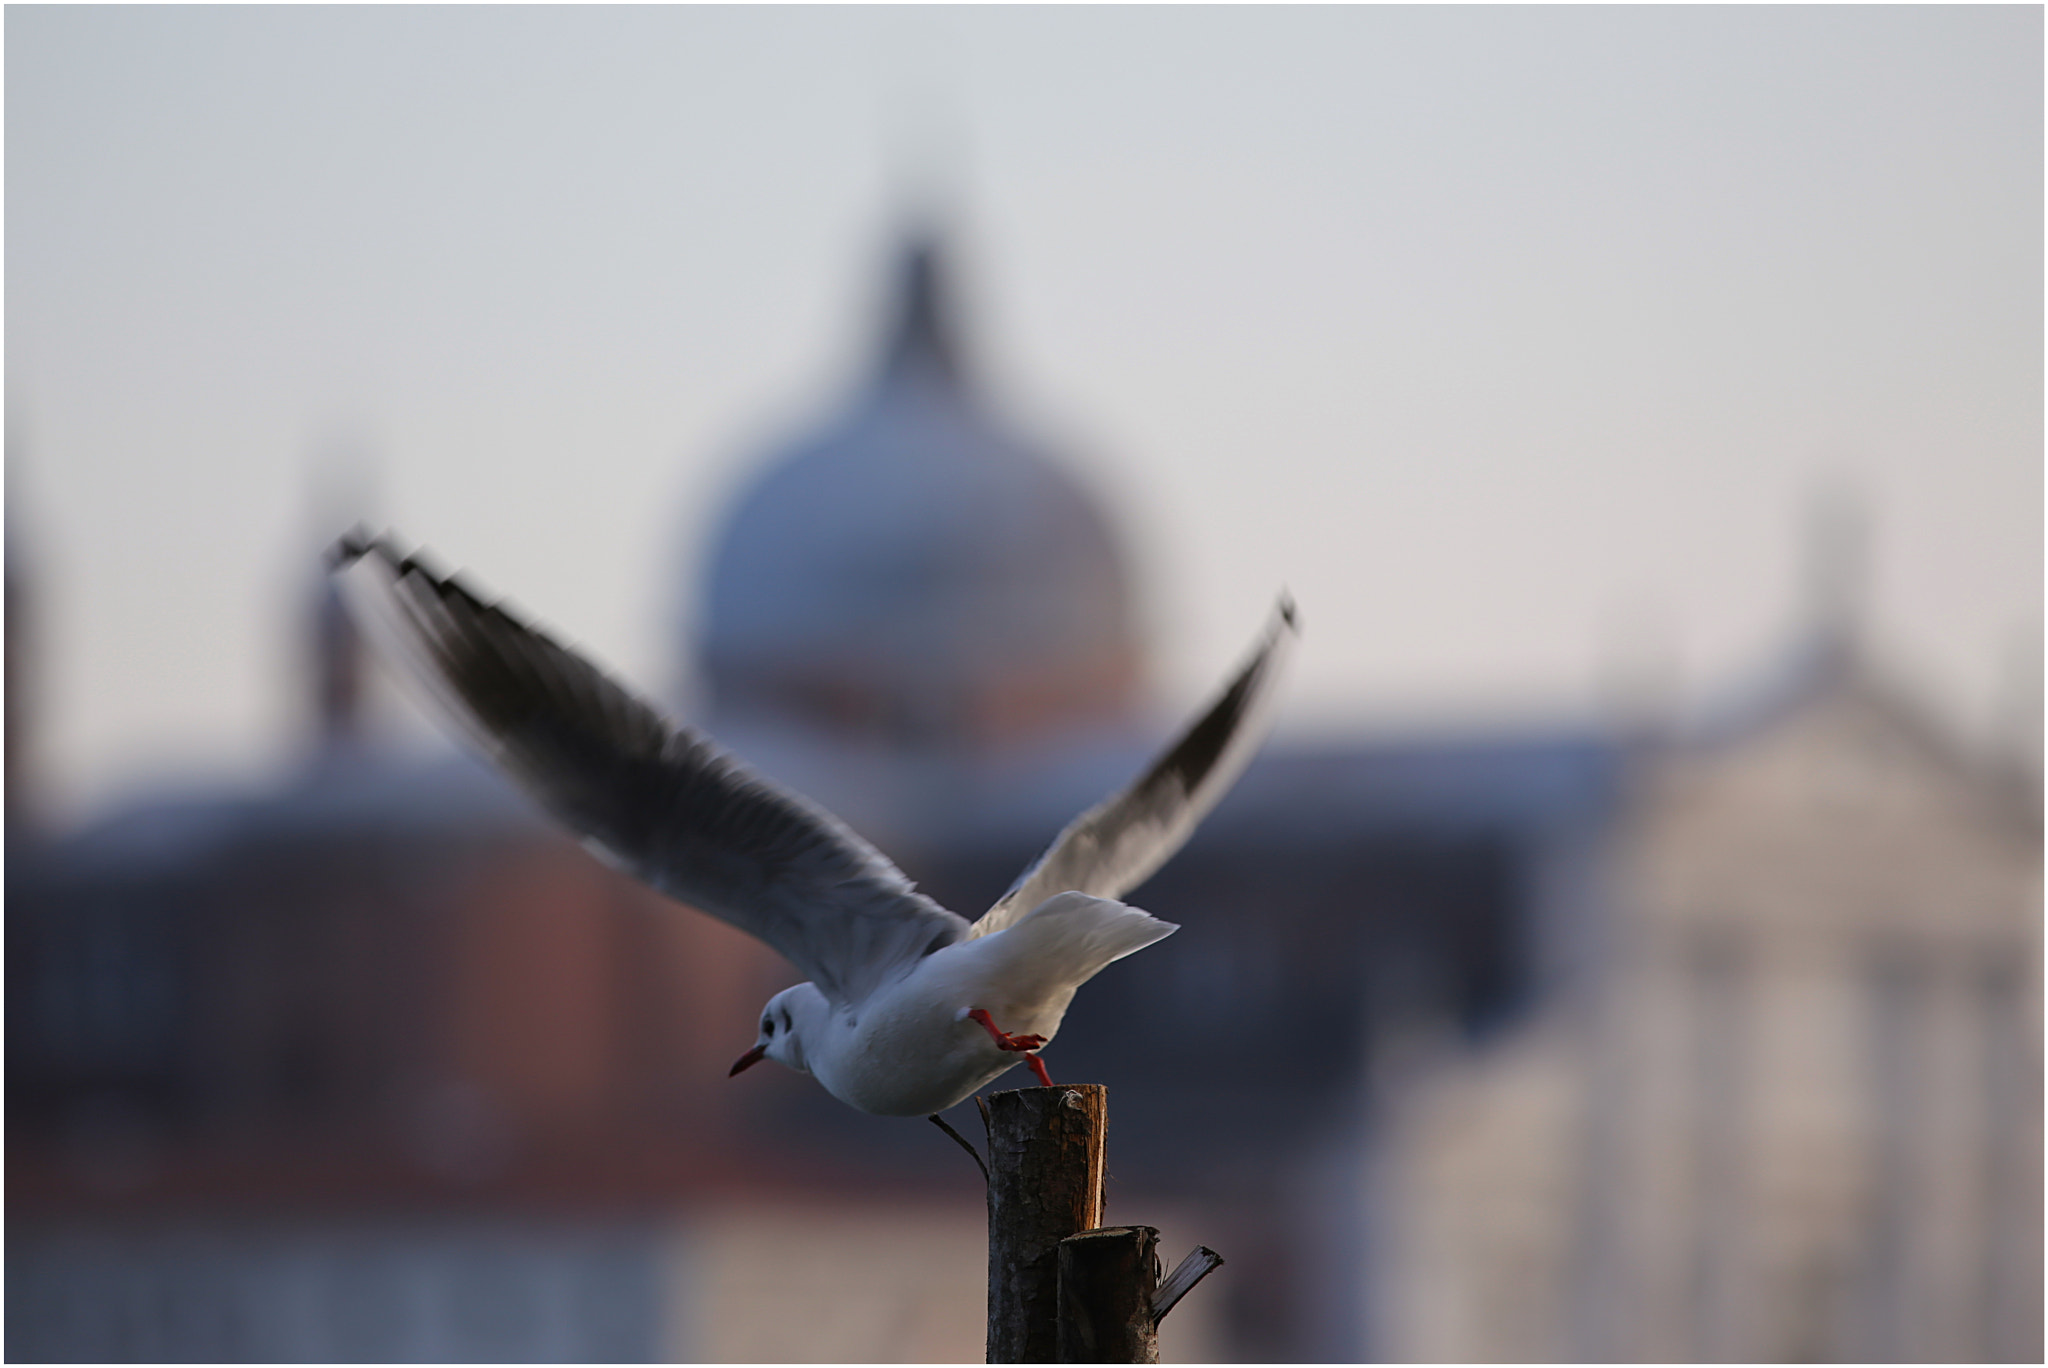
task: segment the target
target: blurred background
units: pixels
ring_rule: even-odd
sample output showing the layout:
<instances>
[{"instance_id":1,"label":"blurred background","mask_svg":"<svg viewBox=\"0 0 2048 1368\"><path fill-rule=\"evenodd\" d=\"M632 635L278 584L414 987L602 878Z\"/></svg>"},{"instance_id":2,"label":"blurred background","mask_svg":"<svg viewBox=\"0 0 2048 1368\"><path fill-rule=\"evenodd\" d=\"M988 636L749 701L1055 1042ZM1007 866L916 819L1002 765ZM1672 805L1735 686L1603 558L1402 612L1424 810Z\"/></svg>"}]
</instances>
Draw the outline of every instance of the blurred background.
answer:
<instances>
[{"instance_id":1,"label":"blurred background","mask_svg":"<svg viewBox=\"0 0 2048 1368\"><path fill-rule=\"evenodd\" d=\"M1055 1077L1110 1085L1110 1220L1161 1225L1169 1260L1201 1241L1230 1261L1165 1323L1169 1360L2036 1360L2041 1356L2042 19L2038 9L11 9L6 36L6 1356L17 1359L978 1360L984 1217L979 1173L929 1125L859 1116L784 1070L723 1076L788 967L747 938L613 876L441 736L370 657L321 578L320 552L358 518L417 538L873 839L939 900L974 916L1073 814L1129 777L1240 656L1283 585L1306 625L1275 739L1182 855L1131 898L1187 930L1102 974L1046 1056Z\"/></svg>"}]
</instances>

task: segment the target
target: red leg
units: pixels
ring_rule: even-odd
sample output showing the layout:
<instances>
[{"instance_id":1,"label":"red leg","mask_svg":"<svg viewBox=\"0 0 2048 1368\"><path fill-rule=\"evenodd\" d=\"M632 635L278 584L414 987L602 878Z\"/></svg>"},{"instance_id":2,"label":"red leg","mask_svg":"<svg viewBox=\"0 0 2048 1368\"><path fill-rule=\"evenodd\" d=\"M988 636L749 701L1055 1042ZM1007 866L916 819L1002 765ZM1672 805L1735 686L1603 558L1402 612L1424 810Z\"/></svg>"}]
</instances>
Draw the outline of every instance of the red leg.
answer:
<instances>
[{"instance_id":1,"label":"red leg","mask_svg":"<svg viewBox=\"0 0 2048 1368\"><path fill-rule=\"evenodd\" d=\"M999 1048L1006 1051L1024 1053L1026 1062L1036 1076L1041 1086L1054 1086L1041 1059L1034 1051L1045 1043L1045 1038L1034 1034L1012 1035L999 1030L986 1010L977 1008L969 1011L967 1016L987 1030Z\"/></svg>"},{"instance_id":2,"label":"red leg","mask_svg":"<svg viewBox=\"0 0 2048 1368\"><path fill-rule=\"evenodd\" d=\"M1011 1035L1000 1030L994 1023L988 1011L978 1008L969 1011L967 1017L983 1026L1001 1050L1016 1052L1025 1052L1036 1049L1046 1043L1045 1037L1033 1034Z\"/></svg>"}]
</instances>

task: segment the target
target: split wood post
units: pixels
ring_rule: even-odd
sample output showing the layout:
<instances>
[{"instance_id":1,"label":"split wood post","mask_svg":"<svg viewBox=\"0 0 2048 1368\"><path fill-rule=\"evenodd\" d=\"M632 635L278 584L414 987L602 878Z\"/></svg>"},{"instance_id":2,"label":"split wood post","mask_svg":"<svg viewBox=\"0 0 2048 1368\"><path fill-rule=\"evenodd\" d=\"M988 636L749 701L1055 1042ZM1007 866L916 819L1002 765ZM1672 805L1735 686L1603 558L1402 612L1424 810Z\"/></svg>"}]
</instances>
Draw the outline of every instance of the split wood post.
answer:
<instances>
[{"instance_id":1,"label":"split wood post","mask_svg":"<svg viewBox=\"0 0 2048 1368\"><path fill-rule=\"evenodd\" d=\"M1158 1231L1150 1226L1108 1227L1068 1237L1060 1245L1058 1353L1061 1363L1158 1363L1158 1325L1192 1288L1224 1261L1207 1246L1197 1246L1162 1282L1156 1253Z\"/></svg>"},{"instance_id":2,"label":"split wood post","mask_svg":"<svg viewBox=\"0 0 2048 1368\"><path fill-rule=\"evenodd\" d=\"M1156 1250L1159 1231L1146 1225L1101 1228L1068 1237L1059 1244L1058 1357L1061 1363L1158 1364L1157 1319L1153 1307L1160 1271Z\"/></svg>"},{"instance_id":3,"label":"split wood post","mask_svg":"<svg viewBox=\"0 0 2048 1368\"><path fill-rule=\"evenodd\" d=\"M1058 1361L1059 1246L1066 1237L1096 1228L1102 1219L1107 1090L1101 1085L1072 1085L1000 1091L988 1097L988 1162L989 1264L987 1317L987 1361L991 1363L1050 1363Z\"/></svg>"}]
</instances>

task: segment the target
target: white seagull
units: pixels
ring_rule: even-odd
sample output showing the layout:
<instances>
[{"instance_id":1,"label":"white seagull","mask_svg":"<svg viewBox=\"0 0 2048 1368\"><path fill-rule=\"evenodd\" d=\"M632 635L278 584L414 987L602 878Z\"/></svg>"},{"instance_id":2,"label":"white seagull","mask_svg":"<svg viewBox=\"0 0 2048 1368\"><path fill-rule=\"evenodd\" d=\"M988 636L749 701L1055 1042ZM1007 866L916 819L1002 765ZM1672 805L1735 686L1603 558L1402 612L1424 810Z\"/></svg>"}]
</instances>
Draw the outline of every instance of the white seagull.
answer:
<instances>
[{"instance_id":1,"label":"white seagull","mask_svg":"<svg viewBox=\"0 0 2048 1368\"><path fill-rule=\"evenodd\" d=\"M998 902L973 924L922 895L892 863L828 812L758 776L699 732L669 719L578 654L390 540L358 531L337 542L330 561L358 618L480 750L603 858L671 897L759 937L810 977L767 1001L755 1045L731 1068L733 1075L766 1057L812 1075L835 1097L864 1112L892 1116L932 1115L957 1104L1024 1058L1045 1086L1051 1081L1036 1051L1054 1036L1075 990L1107 965L1179 929L1114 899L1164 864L1237 777L1261 738L1280 662L1296 632L1293 604L1283 595L1253 654L1215 702L1127 788L1076 818Z\"/></svg>"}]
</instances>

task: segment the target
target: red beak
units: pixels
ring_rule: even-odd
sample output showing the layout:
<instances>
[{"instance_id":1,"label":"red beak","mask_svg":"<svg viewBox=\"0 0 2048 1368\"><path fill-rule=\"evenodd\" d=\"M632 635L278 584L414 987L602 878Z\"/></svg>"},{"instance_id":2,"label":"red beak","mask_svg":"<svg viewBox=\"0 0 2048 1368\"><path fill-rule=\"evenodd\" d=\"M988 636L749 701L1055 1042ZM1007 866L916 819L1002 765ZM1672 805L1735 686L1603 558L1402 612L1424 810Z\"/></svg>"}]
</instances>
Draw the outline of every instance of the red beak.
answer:
<instances>
[{"instance_id":1,"label":"red beak","mask_svg":"<svg viewBox=\"0 0 2048 1368\"><path fill-rule=\"evenodd\" d=\"M759 1062L766 1056L766 1044L758 1044L738 1059L731 1068L728 1076L732 1077Z\"/></svg>"}]
</instances>

